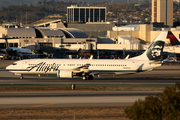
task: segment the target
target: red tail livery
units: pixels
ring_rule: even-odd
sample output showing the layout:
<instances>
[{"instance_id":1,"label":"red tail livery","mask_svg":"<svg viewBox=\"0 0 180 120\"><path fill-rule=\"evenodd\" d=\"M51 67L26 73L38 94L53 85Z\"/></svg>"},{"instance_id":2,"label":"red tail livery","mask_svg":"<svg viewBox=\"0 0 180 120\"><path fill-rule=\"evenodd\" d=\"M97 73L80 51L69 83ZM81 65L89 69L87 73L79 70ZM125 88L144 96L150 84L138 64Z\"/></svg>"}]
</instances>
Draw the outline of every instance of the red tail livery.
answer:
<instances>
[{"instance_id":1,"label":"red tail livery","mask_svg":"<svg viewBox=\"0 0 180 120\"><path fill-rule=\"evenodd\" d=\"M173 34L171 31L168 31L167 39L168 37L170 41L172 46L176 45L180 45L180 43L177 39Z\"/></svg>"}]
</instances>

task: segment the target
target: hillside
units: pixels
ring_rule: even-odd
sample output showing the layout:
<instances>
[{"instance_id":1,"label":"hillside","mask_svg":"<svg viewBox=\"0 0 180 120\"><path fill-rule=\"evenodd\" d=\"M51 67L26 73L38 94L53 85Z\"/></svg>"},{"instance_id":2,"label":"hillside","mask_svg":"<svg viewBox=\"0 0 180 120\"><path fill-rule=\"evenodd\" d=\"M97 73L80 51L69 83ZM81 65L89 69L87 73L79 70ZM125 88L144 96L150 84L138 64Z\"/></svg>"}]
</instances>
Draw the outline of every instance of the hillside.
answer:
<instances>
[{"instance_id":1,"label":"hillside","mask_svg":"<svg viewBox=\"0 0 180 120\"><path fill-rule=\"evenodd\" d=\"M5 7L6 6L0 7L0 24L4 23L5 22L13 22L15 21L24 24L26 24L26 18L27 20L27 24L28 24L32 23L41 19L60 19L63 21L64 21L68 18L66 18L67 11L67 7L73 5L77 5L76 1L75 3L74 1L65 2L58 0L58 2L57 2L54 0L49 0L51 1L45 0L41 1L38 1L38 3L34 5L32 4L24 4L24 6L21 2L21 5L13 5ZM151 19L147 17L150 16L150 9L145 9L150 5L149 3L143 4L141 4L141 7L137 8L136 9L137 12L136 13L132 11L133 12L126 12L126 10L133 10L134 8L133 4L125 4L127 5L121 4L113 4L105 3L93 4L90 4L88 5L86 2L84 6L89 6L105 7L106 6L107 7L107 11L111 11L113 13L107 15L107 20L109 21L113 21L117 16L117 10L123 12L121 11L125 11L122 13L118 13L124 16L119 20L130 20L129 14L130 15L134 15L139 20L143 21L145 18L149 19ZM80 4L82 4L83 7L83 3L81 2L77 3ZM141 16L141 11L144 14L142 15ZM12 0L10 0L5 1L8 2ZM136 19L132 20L135 21L136 21ZM0 0L1 3L2 0ZM33 2L33 0L30 1ZM16 2L15 0L13 1ZM99 1L101 0L96 0ZM67 1L69 0L65 0ZM114 1L116 0L112 0Z\"/></svg>"},{"instance_id":2,"label":"hillside","mask_svg":"<svg viewBox=\"0 0 180 120\"><path fill-rule=\"evenodd\" d=\"M152 2L151 1L151 0L0 0L0 7L4 6L5 8L5 6L16 5L22 5L26 4L27 5L31 4L33 5L37 5L39 1L43 2L44 1L52 1L57 2L59 1L68 2L72 1L78 3L81 1L82 1L83 5L85 3L89 4L98 3L107 2L112 3L116 3L121 4L130 2L128 3L142 3L146 1Z\"/></svg>"},{"instance_id":3,"label":"hillside","mask_svg":"<svg viewBox=\"0 0 180 120\"><path fill-rule=\"evenodd\" d=\"M34 5L38 3L38 1L36 0L0 0L0 8L2 6L6 7L4 6L17 5L22 5L27 4L28 5L29 4L33 4Z\"/></svg>"}]
</instances>

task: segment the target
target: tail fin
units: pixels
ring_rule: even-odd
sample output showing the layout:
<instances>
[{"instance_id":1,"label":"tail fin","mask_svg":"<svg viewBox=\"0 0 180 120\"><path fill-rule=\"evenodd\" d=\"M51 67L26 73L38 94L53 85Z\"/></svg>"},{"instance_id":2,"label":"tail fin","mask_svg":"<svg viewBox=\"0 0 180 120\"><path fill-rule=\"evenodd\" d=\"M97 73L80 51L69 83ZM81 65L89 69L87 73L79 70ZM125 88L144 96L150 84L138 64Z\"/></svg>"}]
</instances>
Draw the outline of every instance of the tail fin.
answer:
<instances>
[{"instance_id":1,"label":"tail fin","mask_svg":"<svg viewBox=\"0 0 180 120\"><path fill-rule=\"evenodd\" d=\"M6 50L9 46L8 41L5 35L5 39L4 37L6 44Z\"/></svg>"},{"instance_id":2,"label":"tail fin","mask_svg":"<svg viewBox=\"0 0 180 120\"><path fill-rule=\"evenodd\" d=\"M144 53L141 55L130 59L143 60L152 60L157 61L162 59L162 54L166 38L167 38L167 32L169 31L162 31L154 40Z\"/></svg>"},{"instance_id":3,"label":"tail fin","mask_svg":"<svg viewBox=\"0 0 180 120\"><path fill-rule=\"evenodd\" d=\"M180 45L180 43L177 39L170 30L169 32L168 30L168 35L167 39L168 37L172 46L175 45Z\"/></svg>"}]
</instances>

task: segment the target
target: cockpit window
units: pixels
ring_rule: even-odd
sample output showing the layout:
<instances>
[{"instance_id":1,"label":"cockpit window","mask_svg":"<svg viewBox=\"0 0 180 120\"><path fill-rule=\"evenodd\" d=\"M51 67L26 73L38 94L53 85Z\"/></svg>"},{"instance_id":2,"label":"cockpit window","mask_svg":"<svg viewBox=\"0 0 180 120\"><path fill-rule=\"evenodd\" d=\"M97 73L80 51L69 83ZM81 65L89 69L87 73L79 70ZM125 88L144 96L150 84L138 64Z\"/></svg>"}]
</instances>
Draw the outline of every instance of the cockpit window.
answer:
<instances>
[{"instance_id":1,"label":"cockpit window","mask_svg":"<svg viewBox=\"0 0 180 120\"><path fill-rule=\"evenodd\" d=\"M12 63L12 65L17 65L17 63Z\"/></svg>"}]
</instances>

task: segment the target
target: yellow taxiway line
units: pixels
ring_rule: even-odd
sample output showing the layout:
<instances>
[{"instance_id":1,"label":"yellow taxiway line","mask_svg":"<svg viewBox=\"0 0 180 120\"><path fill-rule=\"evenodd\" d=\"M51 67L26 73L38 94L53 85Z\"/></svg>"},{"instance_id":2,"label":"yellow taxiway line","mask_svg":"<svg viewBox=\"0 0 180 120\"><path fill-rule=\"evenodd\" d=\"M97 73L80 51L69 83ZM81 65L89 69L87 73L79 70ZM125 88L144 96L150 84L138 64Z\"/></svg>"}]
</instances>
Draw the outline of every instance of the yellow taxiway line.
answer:
<instances>
[{"instance_id":1,"label":"yellow taxiway line","mask_svg":"<svg viewBox=\"0 0 180 120\"><path fill-rule=\"evenodd\" d=\"M56 103L50 103L49 104L45 104L33 106L30 107L39 107L51 105L58 104Z\"/></svg>"}]
</instances>

